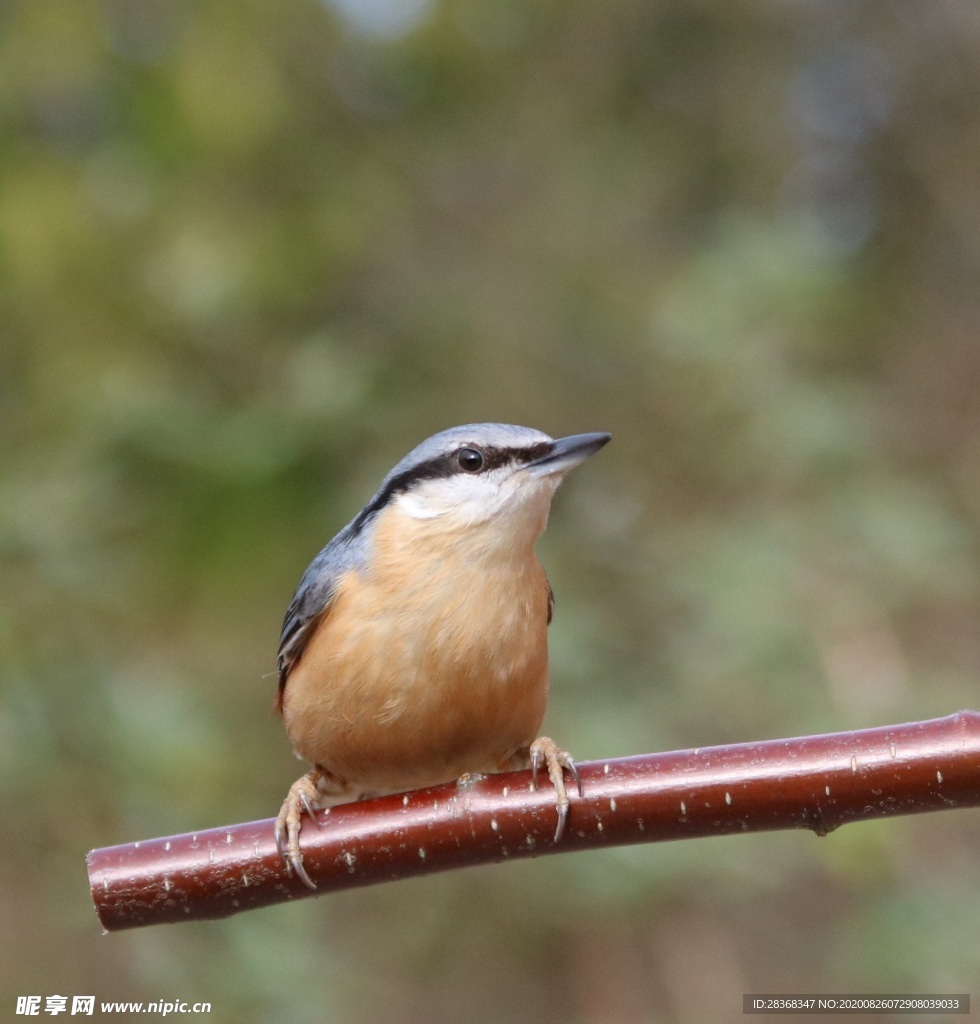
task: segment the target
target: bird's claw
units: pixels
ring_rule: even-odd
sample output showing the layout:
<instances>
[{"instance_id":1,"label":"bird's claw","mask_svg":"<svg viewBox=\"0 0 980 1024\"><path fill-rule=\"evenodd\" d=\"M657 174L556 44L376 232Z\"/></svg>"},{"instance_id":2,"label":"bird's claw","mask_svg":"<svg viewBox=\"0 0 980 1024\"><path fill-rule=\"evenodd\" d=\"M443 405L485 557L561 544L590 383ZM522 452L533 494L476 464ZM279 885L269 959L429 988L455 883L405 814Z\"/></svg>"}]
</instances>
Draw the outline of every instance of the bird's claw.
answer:
<instances>
[{"instance_id":1,"label":"bird's claw","mask_svg":"<svg viewBox=\"0 0 980 1024\"><path fill-rule=\"evenodd\" d=\"M317 828L322 828L321 824L316 814L318 808L315 801L304 788L298 795L304 809Z\"/></svg>"},{"instance_id":2,"label":"bird's claw","mask_svg":"<svg viewBox=\"0 0 980 1024\"><path fill-rule=\"evenodd\" d=\"M318 807L317 772L313 771L298 779L291 787L283 803L275 824L274 833L277 850L288 871L293 871L302 882L310 889L317 889L316 885L309 876L303 864L303 855L298 844L303 810L320 827L316 814Z\"/></svg>"},{"instance_id":3,"label":"bird's claw","mask_svg":"<svg viewBox=\"0 0 980 1024\"><path fill-rule=\"evenodd\" d=\"M567 769L573 776L579 796L583 796L582 784L577 765L569 753L562 750L548 737L540 737L530 746L531 789L536 790L538 773L542 764L546 766L550 780L556 792L558 820L554 838L556 843L561 839L566 825L570 803L564 781L563 769Z\"/></svg>"}]
</instances>

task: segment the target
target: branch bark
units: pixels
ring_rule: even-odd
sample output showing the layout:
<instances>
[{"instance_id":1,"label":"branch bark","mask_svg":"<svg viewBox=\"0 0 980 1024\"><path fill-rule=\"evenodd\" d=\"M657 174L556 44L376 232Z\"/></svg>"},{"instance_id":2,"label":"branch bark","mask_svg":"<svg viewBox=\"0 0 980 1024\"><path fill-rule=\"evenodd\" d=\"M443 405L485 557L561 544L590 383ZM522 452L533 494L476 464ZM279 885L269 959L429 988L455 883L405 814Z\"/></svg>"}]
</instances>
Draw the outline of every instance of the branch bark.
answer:
<instances>
[{"instance_id":1,"label":"branch bark","mask_svg":"<svg viewBox=\"0 0 980 1024\"><path fill-rule=\"evenodd\" d=\"M305 823L302 838L306 868L319 889L314 893L286 871L275 850L272 819L94 850L86 857L92 896L103 927L110 931L161 923L225 917L246 910L335 891L471 865L601 847L746 832L804 828L823 836L843 824L872 818L980 806L980 712L963 711L944 718L857 731L639 756L580 764L584 797L573 797L566 834L556 845L554 794L548 782L530 792L528 772L480 777L411 793L339 806L318 815L322 828Z\"/></svg>"}]
</instances>

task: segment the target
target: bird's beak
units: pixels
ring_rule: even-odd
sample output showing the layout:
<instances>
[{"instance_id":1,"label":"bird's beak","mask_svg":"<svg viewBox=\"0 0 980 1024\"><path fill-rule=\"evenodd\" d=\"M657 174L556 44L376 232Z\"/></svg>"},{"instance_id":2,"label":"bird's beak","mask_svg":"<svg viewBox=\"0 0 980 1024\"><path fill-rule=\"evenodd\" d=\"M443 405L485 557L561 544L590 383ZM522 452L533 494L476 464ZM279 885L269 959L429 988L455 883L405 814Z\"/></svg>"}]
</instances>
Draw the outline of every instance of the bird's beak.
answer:
<instances>
[{"instance_id":1,"label":"bird's beak","mask_svg":"<svg viewBox=\"0 0 980 1024\"><path fill-rule=\"evenodd\" d=\"M563 474L581 463L604 447L611 437L609 433L602 432L574 435L554 440L549 453L527 464L526 468L533 477L542 477L557 474Z\"/></svg>"}]
</instances>

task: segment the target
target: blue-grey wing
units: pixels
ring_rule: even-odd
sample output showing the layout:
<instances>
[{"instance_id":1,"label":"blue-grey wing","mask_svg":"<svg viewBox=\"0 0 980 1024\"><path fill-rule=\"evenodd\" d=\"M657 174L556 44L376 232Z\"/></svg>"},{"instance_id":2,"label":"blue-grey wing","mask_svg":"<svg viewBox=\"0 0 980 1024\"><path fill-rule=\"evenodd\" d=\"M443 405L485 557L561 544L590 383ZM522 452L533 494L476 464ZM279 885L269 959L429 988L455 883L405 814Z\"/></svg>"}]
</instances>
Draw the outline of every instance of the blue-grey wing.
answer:
<instances>
[{"instance_id":1,"label":"blue-grey wing","mask_svg":"<svg viewBox=\"0 0 980 1024\"><path fill-rule=\"evenodd\" d=\"M315 629L329 612L340 582L345 574L360 567L361 543L348 529L338 534L312 561L305 572L285 615L281 632L277 659L279 686L276 705L281 708L283 694L289 674L300 658Z\"/></svg>"}]
</instances>

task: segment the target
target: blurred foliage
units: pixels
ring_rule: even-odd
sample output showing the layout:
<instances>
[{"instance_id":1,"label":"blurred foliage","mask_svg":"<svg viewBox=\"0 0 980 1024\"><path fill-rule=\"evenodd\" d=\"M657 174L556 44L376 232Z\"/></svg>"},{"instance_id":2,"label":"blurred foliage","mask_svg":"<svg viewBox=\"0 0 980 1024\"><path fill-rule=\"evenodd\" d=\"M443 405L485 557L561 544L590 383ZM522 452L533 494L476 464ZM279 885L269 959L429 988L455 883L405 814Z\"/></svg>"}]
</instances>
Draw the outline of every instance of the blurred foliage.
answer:
<instances>
[{"instance_id":1,"label":"blurred foliage","mask_svg":"<svg viewBox=\"0 0 980 1024\"><path fill-rule=\"evenodd\" d=\"M724 4L489 0L50 0L0 3L0 787L6 834L0 868L4 1013L18 994L94 994L98 998L211 1000L214 1021L679 1022L734 1019L746 991L966 991L980 979L975 812L852 826L822 841L809 834L755 836L612 851L447 875L204 924L101 937L88 900L82 857L88 847L272 815L298 768L269 705L280 616L308 559L368 498L383 473L418 440L452 423L491 419L531 424L555 434L609 428L615 443L562 489L541 551L557 592L550 727L581 759L891 723L975 706L980 666L980 171L980 13L975 4L799 0Z\"/></svg>"}]
</instances>

